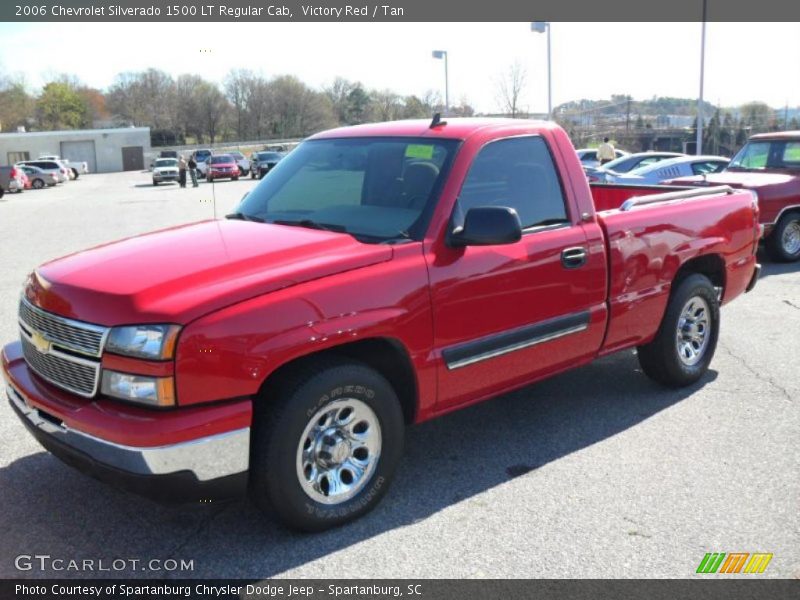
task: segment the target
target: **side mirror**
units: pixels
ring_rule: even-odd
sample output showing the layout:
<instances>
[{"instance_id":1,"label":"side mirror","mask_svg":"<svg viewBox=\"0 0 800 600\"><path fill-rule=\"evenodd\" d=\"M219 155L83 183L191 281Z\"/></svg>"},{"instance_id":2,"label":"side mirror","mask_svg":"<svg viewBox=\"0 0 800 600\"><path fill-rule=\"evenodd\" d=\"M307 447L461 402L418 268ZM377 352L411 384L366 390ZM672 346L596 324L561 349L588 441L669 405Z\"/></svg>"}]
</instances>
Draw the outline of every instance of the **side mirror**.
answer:
<instances>
[{"instance_id":1,"label":"side mirror","mask_svg":"<svg viewBox=\"0 0 800 600\"><path fill-rule=\"evenodd\" d=\"M453 247L500 245L515 243L521 239L522 231L521 223L518 214L512 207L477 207L469 209L466 214L463 226L455 228L449 236L449 245Z\"/></svg>"}]
</instances>

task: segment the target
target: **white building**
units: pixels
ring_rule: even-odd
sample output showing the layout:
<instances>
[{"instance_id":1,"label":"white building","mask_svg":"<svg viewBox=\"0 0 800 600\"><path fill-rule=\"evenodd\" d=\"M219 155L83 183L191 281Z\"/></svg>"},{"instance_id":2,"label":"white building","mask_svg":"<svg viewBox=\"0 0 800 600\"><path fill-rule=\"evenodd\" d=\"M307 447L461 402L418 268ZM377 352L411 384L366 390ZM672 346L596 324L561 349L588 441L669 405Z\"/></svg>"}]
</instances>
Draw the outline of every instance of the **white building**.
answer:
<instances>
[{"instance_id":1,"label":"white building","mask_svg":"<svg viewBox=\"0 0 800 600\"><path fill-rule=\"evenodd\" d=\"M58 155L65 159L88 162L90 173L114 172L130 170L143 170L145 166L144 155L150 153L150 127L131 127L125 128L33 132L19 133L0 133L0 165L10 165L22 160L34 160L43 155Z\"/></svg>"}]
</instances>

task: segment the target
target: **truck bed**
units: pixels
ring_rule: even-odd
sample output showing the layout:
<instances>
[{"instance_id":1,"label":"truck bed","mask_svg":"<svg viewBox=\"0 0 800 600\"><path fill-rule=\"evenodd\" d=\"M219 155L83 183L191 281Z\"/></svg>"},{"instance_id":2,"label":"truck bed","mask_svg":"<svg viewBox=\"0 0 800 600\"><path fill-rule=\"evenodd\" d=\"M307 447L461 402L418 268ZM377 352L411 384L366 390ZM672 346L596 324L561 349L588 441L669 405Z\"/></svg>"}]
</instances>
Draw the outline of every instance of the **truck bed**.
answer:
<instances>
[{"instance_id":1,"label":"truck bed","mask_svg":"<svg viewBox=\"0 0 800 600\"><path fill-rule=\"evenodd\" d=\"M721 188L675 190L672 186L640 186L599 184L590 186L599 222L606 235L609 266L609 323L603 353L609 353L621 348L646 342L654 336L668 301L670 288L680 267L690 261L703 261L727 274L727 280L714 282L722 291L722 304L743 292L750 281L756 259L758 232L758 213L752 209L756 200L750 192Z\"/></svg>"}]
</instances>

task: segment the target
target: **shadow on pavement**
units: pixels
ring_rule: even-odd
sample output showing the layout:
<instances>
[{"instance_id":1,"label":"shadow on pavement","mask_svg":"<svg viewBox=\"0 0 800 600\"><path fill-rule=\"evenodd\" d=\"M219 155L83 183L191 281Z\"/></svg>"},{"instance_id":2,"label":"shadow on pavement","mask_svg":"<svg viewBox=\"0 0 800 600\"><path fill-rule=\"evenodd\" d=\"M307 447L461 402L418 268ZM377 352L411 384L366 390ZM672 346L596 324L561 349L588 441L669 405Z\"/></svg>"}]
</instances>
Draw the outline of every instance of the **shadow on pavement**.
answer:
<instances>
[{"instance_id":1,"label":"shadow on pavement","mask_svg":"<svg viewBox=\"0 0 800 600\"><path fill-rule=\"evenodd\" d=\"M2 512L0 543L0 577L72 576L271 577L375 536L423 520L448 507L631 428L659 412L679 402L717 377L713 370L698 385L679 390L663 389L641 374L635 355L626 351L527 388L408 429L405 456L391 489L378 509L353 524L321 534L299 534L286 530L244 501L197 507L167 507L112 489L73 470L45 452L26 456L0 470L0 505ZM15 571L14 556L38 553L69 559L160 558L194 559L193 572L169 573L128 571L107 573ZM19 435L27 435L20 424Z\"/></svg>"},{"instance_id":2,"label":"shadow on pavement","mask_svg":"<svg viewBox=\"0 0 800 600\"><path fill-rule=\"evenodd\" d=\"M800 272L800 261L792 263L781 263L772 261L762 249L758 254L758 259L762 266L760 277L762 279L773 276Z\"/></svg>"}]
</instances>

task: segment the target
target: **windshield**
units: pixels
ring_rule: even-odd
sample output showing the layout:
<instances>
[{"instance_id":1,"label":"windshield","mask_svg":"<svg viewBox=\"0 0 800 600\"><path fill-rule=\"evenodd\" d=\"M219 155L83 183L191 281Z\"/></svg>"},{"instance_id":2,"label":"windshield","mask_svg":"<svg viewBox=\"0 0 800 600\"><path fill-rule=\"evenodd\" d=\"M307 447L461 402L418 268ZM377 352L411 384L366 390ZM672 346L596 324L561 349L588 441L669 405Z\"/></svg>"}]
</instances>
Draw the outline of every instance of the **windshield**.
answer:
<instances>
[{"instance_id":1,"label":"windshield","mask_svg":"<svg viewBox=\"0 0 800 600\"><path fill-rule=\"evenodd\" d=\"M234 162L233 158L228 155L217 155L219 156L214 156L210 158L208 162L211 164L221 164L230 163Z\"/></svg>"},{"instance_id":2,"label":"windshield","mask_svg":"<svg viewBox=\"0 0 800 600\"><path fill-rule=\"evenodd\" d=\"M800 141L779 140L765 141L749 141L736 155L731 161L726 170L768 170L772 169L783 170L800 170Z\"/></svg>"},{"instance_id":3,"label":"windshield","mask_svg":"<svg viewBox=\"0 0 800 600\"><path fill-rule=\"evenodd\" d=\"M402 238L421 239L438 193L458 144L456 140L417 138L348 138L315 140L303 143L287 157L281 160L237 208L239 218L325 229L346 232L365 242L377 242Z\"/></svg>"},{"instance_id":4,"label":"windshield","mask_svg":"<svg viewBox=\"0 0 800 600\"><path fill-rule=\"evenodd\" d=\"M643 165L641 164L636 168L629 171L629 175L643 175L648 174L660 169L682 164L685 160L679 157L679 158L666 159L648 163Z\"/></svg>"},{"instance_id":5,"label":"windshield","mask_svg":"<svg viewBox=\"0 0 800 600\"><path fill-rule=\"evenodd\" d=\"M177 167L178 163L177 159L157 159L154 164L155 168L173 167Z\"/></svg>"},{"instance_id":6,"label":"windshield","mask_svg":"<svg viewBox=\"0 0 800 600\"><path fill-rule=\"evenodd\" d=\"M242 154L238 153L230 153L230 156L237 160L240 160L244 158L244 157Z\"/></svg>"},{"instance_id":7,"label":"windshield","mask_svg":"<svg viewBox=\"0 0 800 600\"><path fill-rule=\"evenodd\" d=\"M627 156L624 156L610 161L602 166L603 170L616 170L620 172L628 169L625 169L625 163L628 158Z\"/></svg>"},{"instance_id":8,"label":"windshield","mask_svg":"<svg viewBox=\"0 0 800 600\"><path fill-rule=\"evenodd\" d=\"M261 161L275 160L276 161L280 159L280 155L278 153L270 152L262 152L257 155L257 159Z\"/></svg>"}]
</instances>

